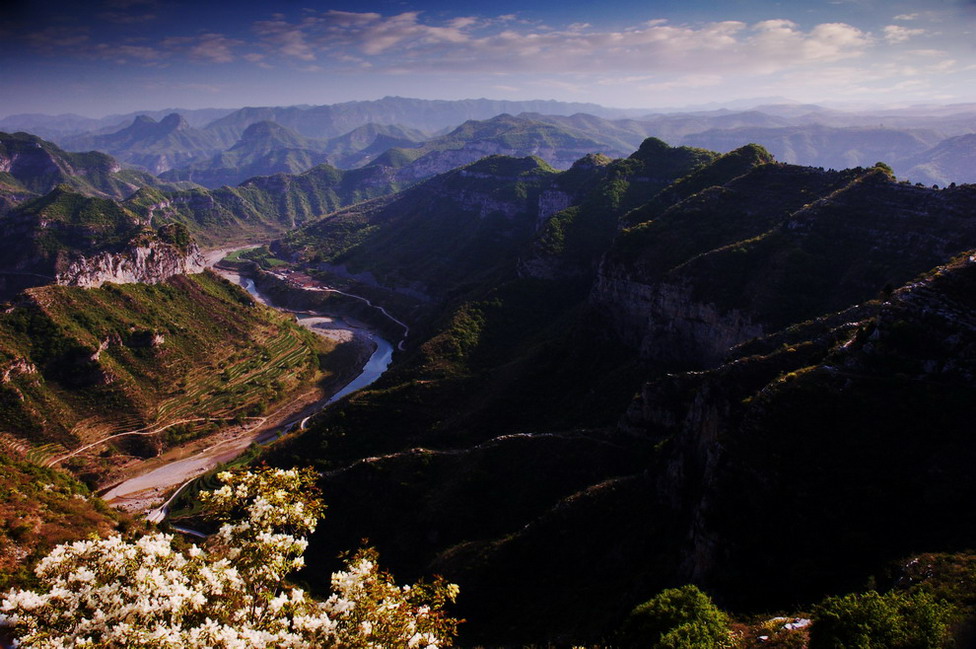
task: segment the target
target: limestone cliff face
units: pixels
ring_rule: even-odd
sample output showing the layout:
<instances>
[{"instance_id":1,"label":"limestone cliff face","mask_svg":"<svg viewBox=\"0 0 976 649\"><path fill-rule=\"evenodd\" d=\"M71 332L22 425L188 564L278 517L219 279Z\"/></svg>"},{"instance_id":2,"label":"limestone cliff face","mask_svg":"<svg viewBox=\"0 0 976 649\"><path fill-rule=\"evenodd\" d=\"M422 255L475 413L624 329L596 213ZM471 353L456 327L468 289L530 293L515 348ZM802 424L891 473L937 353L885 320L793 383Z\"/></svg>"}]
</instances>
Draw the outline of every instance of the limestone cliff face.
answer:
<instances>
[{"instance_id":1,"label":"limestone cliff face","mask_svg":"<svg viewBox=\"0 0 976 649\"><path fill-rule=\"evenodd\" d=\"M764 334L764 326L749 313L736 308L725 310L712 303L696 299L692 284L678 280L648 283L626 273L623 269L604 264L600 270L591 295L590 304L602 314L620 339L637 350L643 359L671 366L688 368L712 366L722 360L734 345Z\"/></svg>"},{"instance_id":2,"label":"limestone cliff face","mask_svg":"<svg viewBox=\"0 0 976 649\"><path fill-rule=\"evenodd\" d=\"M863 170L852 180L834 174L768 165L719 188L707 189L680 202L649 221L622 232L601 262L591 296L591 305L605 316L607 326L644 358L677 369L701 369L719 364L732 346L787 326L868 301L976 244L976 212L973 207L974 188L966 186L939 191L895 183L879 170Z\"/></svg>"},{"instance_id":3,"label":"limestone cliff face","mask_svg":"<svg viewBox=\"0 0 976 649\"><path fill-rule=\"evenodd\" d=\"M543 191L539 197L538 204L537 227L542 225L548 219L558 212L567 208L573 203L574 199L573 195L563 190L556 188L551 188Z\"/></svg>"},{"instance_id":4,"label":"limestone cliff face","mask_svg":"<svg viewBox=\"0 0 976 649\"><path fill-rule=\"evenodd\" d=\"M627 412L621 427L632 434L669 442L654 472L654 498L683 524L678 578L702 583L750 605L764 606L771 596L804 599L825 591L856 587L856 580L916 547L933 547L970 538L976 523L953 515L976 491L966 460L974 453L968 404L976 374L976 321L972 288L976 283L976 258L971 253L897 290L883 303L861 306L794 327L731 352L734 359L707 371L666 376L646 384Z\"/></svg>"},{"instance_id":5,"label":"limestone cliff face","mask_svg":"<svg viewBox=\"0 0 976 649\"><path fill-rule=\"evenodd\" d=\"M132 246L120 252L103 252L75 259L55 275L55 284L88 287L97 287L106 282L119 283L158 283L174 275L202 272L206 266L206 261L196 244L191 244L185 252L175 246L160 242L150 242L145 244Z\"/></svg>"}]
</instances>

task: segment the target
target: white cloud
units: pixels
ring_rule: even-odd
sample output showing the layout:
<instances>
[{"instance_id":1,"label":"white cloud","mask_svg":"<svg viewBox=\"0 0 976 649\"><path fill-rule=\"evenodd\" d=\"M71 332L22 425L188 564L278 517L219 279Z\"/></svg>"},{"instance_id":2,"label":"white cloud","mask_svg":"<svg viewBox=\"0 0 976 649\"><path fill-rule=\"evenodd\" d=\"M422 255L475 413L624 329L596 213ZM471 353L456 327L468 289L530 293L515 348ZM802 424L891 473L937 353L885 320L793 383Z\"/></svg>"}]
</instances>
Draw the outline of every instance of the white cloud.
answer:
<instances>
[{"instance_id":1,"label":"white cloud","mask_svg":"<svg viewBox=\"0 0 976 649\"><path fill-rule=\"evenodd\" d=\"M919 13L910 13L908 14L900 14L893 17L894 20L906 21L910 21L918 19L920 15Z\"/></svg>"},{"instance_id":2,"label":"white cloud","mask_svg":"<svg viewBox=\"0 0 976 649\"><path fill-rule=\"evenodd\" d=\"M256 32L266 45L284 56L298 59L304 61L311 61L316 59L312 49L305 40L305 35L300 27L293 26L283 20L264 21L256 23L254 28Z\"/></svg>"},{"instance_id":3,"label":"white cloud","mask_svg":"<svg viewBox=\"0 0 976 649\"><path fill-rule=\"evenodd\" d=\"M683 89L702 88L720 86L723 82L723 77L717 75L697 74L682 77L674 80L644 84L640 85L642 89L656 92Z\"/></svg>"},{"instance_id":4,"label":"white cloud","mask_svg":"<svg viewBox=\"0 0 976 649\"><path fill-rule=\"evenodd\" d=\"M233 47L241 43L240 42L215 33L207 33L200 36L195 44L189 48L188 53L190 57L197 60L221 63L230 62L234 60Z\"/></svg>"},{"instance_id":5,"label":"white cloud","mask_svg":"<svg viewBox=\"0 0 976 649\"><path fill-rule=\"evenodd\" d=\"M913 50L908 50L907 54L914 56L928 56L932 57L937 56L945 56L949 53L944 50L930 49L915 49Z\"/></svg>"},{"instance_id":6,"label":"white cloud","mask_svg":"<svg viewBox=\"0 0 976 649\"><path fill-rule=\"evenodd\" d=\"M924 29L913 29L895 25L889 25L884 27L883 31L885 40L890 43L902 43L914 37L925 33Z\"/></svg>"},{"instance_id":7,"label":"white cloud","mask_svg":"<svg viewBox=\"0 0 976 649\"><path fill-rule=\"evenodd\" d=\"M457 18L441 23L425 21L419 12L406 12L392 16L332 10L309 15L300 22L289 23L280 17L254 25L264 47L286 58L339 62L348 57L362 57L379 69L402 72L434 72L559 73L578 74L664 71L681 74L714 74L723 71L766 73L796 65L837 61L860 56L873 42L868 34L844 23L825 23L806 30L787 20L767 20L751 25L735 20L692 25L674 25L663 19L650 20L621 30L600 29L580 22L561 29L513 22L510 16L491 19Z\"/></svg>"}]
</instances>

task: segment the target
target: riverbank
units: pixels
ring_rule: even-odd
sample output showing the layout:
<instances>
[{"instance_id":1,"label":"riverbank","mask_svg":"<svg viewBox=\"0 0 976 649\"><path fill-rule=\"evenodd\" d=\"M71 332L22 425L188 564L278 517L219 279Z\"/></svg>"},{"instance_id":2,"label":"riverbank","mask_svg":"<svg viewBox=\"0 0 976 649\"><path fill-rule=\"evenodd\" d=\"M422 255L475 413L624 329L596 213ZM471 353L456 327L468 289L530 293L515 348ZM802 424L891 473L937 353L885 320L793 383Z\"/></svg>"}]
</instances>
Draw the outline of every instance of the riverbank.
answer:
<instances>
[{"instance_id":1,"label":"riverbank","mask_svg":"<svg viewBox=\"0 0 976 649\"><path fill-rule=\"evenodd\" d=\"M389 342L363 326L349 323L339 317L306 311L297 314L299 323L316 333L335 342L338 347L324 359L333 377L326 383L304 391L266 416L169 450L154 458L140 462L128 478L104 491L102 498L117 508L133 513L152 512L164 504L173 492L184 484L243 453L251 444L267 442L296 427L302 427L307 419L330 403L372 382L387 369L392 359L393 349ZM214 269L224 278L243 287L260 302L286 312L296 313L293 309L277 307L254 284L253 280L232 270ZM163 515L158 511L152 515L154 520Z\"/></svg>"}]
</instances>

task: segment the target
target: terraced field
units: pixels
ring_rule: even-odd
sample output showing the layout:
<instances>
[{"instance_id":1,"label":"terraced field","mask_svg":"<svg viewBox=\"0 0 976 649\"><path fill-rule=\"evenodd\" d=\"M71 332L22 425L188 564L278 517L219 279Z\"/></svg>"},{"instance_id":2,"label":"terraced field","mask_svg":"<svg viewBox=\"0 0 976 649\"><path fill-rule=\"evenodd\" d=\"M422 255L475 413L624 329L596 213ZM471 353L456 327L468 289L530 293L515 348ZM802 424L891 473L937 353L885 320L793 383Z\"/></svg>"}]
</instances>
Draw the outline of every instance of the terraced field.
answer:
<instances>
[{"instance_id":1,"label":"terraced field","mask_svg":"<svg viewBox=\"0 0 976 649\"><path fill-rule=\"evenodd\" d=\"M0 449L40 465L61 463L81 474L103 475L135 456L154 455L167 447L257 418L301 389L329 376L319 367L334 345L297 325L293 318L255 303L243 290L210 273L177 277L162 285L110 285L97 289L46 287L30 291L25 300L0 315Z\"/></svg>"},{"instance_id":2,"label":"terraced field","mask_svg":"<svg viewBox=\"0 0 976 649\"><path fill-rule=\"evenodd\" d=\"M219 361L216 368L195 368L185 378L183 384L190 387L180 388L177 393L161 402L156 412L156 424L190 418L203 413L214 419L232 419L246 413L249 417L262 414L266 402L278 399L288 385L301 382L314 358L314 353L307 339L290 328L281 330L267 339L258 341L257 346L263 350L258 354L238 352L226 360Z\"/></svg>"}]
</instances>

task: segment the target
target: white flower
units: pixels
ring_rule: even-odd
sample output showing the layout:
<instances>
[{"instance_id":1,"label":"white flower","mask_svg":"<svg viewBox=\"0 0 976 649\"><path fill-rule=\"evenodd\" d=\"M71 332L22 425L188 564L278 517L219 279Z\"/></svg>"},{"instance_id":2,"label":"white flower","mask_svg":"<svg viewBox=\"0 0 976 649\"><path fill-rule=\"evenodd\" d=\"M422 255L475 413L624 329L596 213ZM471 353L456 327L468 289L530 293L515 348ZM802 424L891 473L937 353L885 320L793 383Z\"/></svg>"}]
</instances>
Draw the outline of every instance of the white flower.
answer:
<instances>
[{"instance_id":1,"label":"white flower","mask_svg":"<svg viewBox=\"0 0 976 649\"><path fill-rule=\"evenodd\" d=\"M150 646L165 649L255 649L259 648L304 649L311 646L434 647L444 643L430 625L437 621L427 605L414 609L405 599L411 588L396 586L377 568L372 551L361 552L332 577L335 593L322 603L284 582L288 572L305 564L302 556L322 505L309 492L315 477L310 472L272 470L255 473L219 473L224 486L200 497L216 512L246 511L247 520L224 523L204 549L192 544L185 552L174 548L172 535L154 533L130 543L118 535L57 546L34 570L45 591L11 590L0 600L0 622L15 626L21 646L42 649L93 647ZM456 595L456 586L448 586L441 594Z\"/></svg>"}]
</instances>

